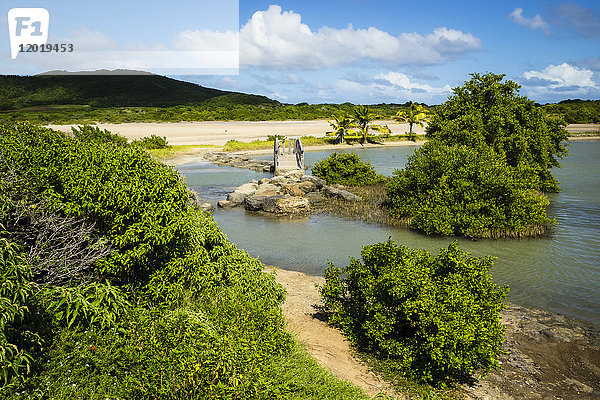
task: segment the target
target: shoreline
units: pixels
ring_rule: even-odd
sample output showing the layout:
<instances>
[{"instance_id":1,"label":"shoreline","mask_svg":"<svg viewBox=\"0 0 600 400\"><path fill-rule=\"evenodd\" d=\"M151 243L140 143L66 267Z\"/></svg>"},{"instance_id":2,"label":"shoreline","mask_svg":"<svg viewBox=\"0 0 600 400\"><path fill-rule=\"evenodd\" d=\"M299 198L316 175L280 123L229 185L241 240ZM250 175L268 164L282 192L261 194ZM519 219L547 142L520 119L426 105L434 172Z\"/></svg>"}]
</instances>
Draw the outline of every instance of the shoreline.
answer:
<instances>
[{"instance_id":1,"label":"shoreline","mask_svg":"<svg viewBox=\"0 0 600 400\"><path fill-rule=\"evenodd\" d=\"M333 145L329 144L308 146L304 148L305 152L311 152L332 150L343 149L341 150L352 149L373 149L395 147L399 147L420 146L427 142L427 140L418 140L414 142L410 141L384 142L379 144L368 143L363 145L357 144L339 144ZM191 153L176 155L160 160L169 165L183 165L203 160L202 155L211 152L221 152L223 148L217 147L199 147ZM229 152L231 154L258 155L273 154L273 149L254 149L248 150ZM600 140L600 135L598 136L582 136L570 137L568 141L596 141Z\"/></svg>"}]
</instances>

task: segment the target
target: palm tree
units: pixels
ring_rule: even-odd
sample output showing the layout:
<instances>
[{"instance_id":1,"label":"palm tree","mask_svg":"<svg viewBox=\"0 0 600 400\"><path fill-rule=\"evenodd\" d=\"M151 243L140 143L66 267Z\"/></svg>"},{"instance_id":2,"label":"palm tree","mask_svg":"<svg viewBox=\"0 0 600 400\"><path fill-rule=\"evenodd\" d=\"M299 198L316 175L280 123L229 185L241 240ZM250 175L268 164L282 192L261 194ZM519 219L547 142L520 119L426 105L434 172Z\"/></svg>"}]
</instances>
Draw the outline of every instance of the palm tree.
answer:
<instances>
[{"instance_id":1,"label":"palm tree","mask_svg":"<svg viewBox=\"0 0 600 400\"><path fill-rule=\"evenodd\" d=\"M351 132L351 128L356 127L356 124L349 117L345 116L333 116L334 121L328 121L331 126L333 127L334 131L338 138L338 143L344 143L344 138L347 133Z\"/></svg>"},{"instance_id":2,"label":"palm tree","mask_svg":"<svg viewBox=\"0 0 600 400\"><path fill-rule=\"evenodd\" d=\"M407 122L409 125L409 140L416 141L416 136L413 131L413 124L423 128L424 124L428 119L427 114L427 110L424 110L422 105L416 104L411 101L409 105L408 109L401 110L393 117L396 121L396 125L400 122Z\"/></svg>"},{"instance_id":3,"label":"palm tree","mask_svg":"<svg viewBox=\"0 0 600 400\"><path fill-rule=\"evenodd\" d=\"M367 106L359 106L354 109L354 117L353 121L360 130L362 136L361 143L365 143L367 139L368 133L370 126L369 124L375 119L375 115L371 113Z\"/></svg>"}]
</instances>

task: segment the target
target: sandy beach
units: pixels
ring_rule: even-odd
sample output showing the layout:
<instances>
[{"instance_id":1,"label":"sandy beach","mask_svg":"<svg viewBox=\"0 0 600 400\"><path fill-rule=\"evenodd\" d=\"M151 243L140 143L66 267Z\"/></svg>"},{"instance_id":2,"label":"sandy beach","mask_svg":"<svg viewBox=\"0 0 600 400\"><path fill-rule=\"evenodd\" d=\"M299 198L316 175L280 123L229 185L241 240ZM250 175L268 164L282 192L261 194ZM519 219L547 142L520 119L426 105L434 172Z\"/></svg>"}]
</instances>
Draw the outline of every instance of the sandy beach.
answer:
<instances>
[{"instance_id":1,"label":"sandy beach","mask_svg":"<svg viewBox=\"0 0 600 400\"><path fill-rule=\"evenodd\" d=\"M248 142L259 139L264 140L269 135L282 135L288 137L314 136L321 137L327 132L332 130L327 120L312 120L308 121L218 121L167 123L134 123L112 124L98 124L97 126L108 131L119 134L129 139L136 139L153 134L166 137L170 145L210 145L223 146L229 140L235 140L243 142ZM600 124L575 124L567 126L567 130L572 133L587 132L600 132ZM373 122L382 125L388 125L393 134L404 134L409 130L408 123L397 124L392 120L381 120ZM50 128L70 133L72 125L48 125ZM425 130L419 127L414 127L416 134L424 134ZM402 142L409 145L413 143Z\"/></svg>"},{"instance_id":2,"label":"sandy beach","mask_svg":"<svg viewBox=\"0 0 600 400\"><path fill-rule=\"evenodd\" d=\"M119 134L129 139L136 139L154 134L162 137L166 137L170 145L212 145L223 146L229 140L235 140L243 142L248 142L259 139L264 140L270 135L282 135L288 137L312 136L321 137L327 132L332 130L327 120L312 120L310 121L218 121L196 122L160 123L134 123L112 124L98 124L97 126L108 131ZM376 124L388 125L394 134L403 134L408 131L408 124L396 124L391 120L375 121ZM48 125L50 128L70 133L72 125ZM424 134L424 129L415 127L416 134Z\"/></svg>"}]
</instances>

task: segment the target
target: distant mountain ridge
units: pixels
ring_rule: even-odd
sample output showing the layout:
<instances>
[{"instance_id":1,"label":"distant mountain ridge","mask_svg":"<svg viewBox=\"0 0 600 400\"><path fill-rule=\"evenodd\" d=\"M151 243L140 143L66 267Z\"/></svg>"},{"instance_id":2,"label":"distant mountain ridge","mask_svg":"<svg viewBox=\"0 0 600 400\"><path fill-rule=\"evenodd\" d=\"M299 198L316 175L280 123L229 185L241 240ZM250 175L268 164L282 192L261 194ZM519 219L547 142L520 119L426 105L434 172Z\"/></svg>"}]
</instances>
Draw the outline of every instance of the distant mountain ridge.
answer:
<instances>
[{"instance_id":1,"label":"distant mountain ridge","mask_svg":"<svg viewBox=\"0 0 600 400\"><path fill-rule=\"evenodd\" d=\"M82 72L52 71L41 75L30 76L0 75L0 109L6 110L43 105L87 105L95 107L162 107L182 105L196 105L220 96L226 96L236 99L242 103L259 104L265 103L272 104L277 102L266 97L208 88L199 85L141 71L90 71ZM126 75L122 72L131 73Z\"/></svg>"}]
</instances>

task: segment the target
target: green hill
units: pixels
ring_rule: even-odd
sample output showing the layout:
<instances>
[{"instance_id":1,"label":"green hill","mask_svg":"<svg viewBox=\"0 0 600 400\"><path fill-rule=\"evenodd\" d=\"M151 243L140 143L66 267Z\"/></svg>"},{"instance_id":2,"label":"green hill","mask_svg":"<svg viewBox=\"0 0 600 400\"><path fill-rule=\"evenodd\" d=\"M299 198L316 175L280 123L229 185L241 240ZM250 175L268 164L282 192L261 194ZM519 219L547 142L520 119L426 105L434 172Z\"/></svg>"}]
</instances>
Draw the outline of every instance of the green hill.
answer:
<instances>
[{"instance_id":1,"label":"green hill","mask_svg":"<svg viewBox=\"0 0 600 400\"><path fill-rule=\"evenodd\" d=\"M196 105L213 98L226 95L242 104L278 103L263 96L248 95L208 88L195 84L157 75L140 73L135 75L82 75L76 74L56 75L14 76L0 75L0 110L7 110L52 105L86 105L94 107L162 107L182 105Z\"/></svg>"}]
</instances>

